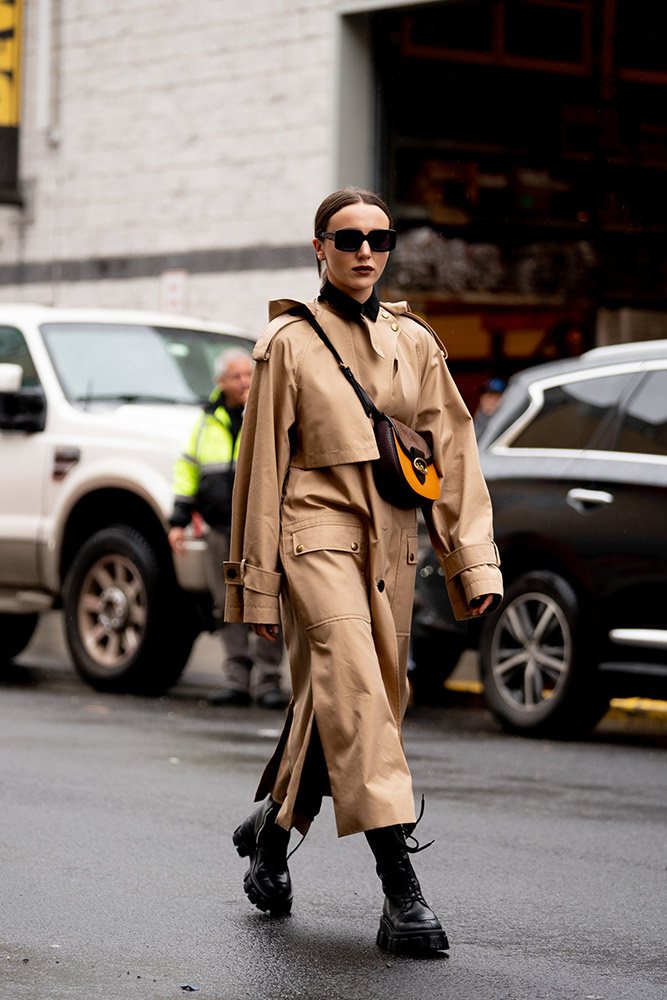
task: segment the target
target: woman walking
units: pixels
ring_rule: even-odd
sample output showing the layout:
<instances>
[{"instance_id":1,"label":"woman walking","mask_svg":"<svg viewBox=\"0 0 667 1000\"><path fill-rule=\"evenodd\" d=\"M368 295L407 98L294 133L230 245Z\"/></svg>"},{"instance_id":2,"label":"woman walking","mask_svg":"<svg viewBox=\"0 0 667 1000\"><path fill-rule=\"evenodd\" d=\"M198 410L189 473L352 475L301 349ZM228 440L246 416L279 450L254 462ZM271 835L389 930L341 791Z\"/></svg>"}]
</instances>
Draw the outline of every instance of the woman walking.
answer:
<instances>
[{"instance_id":1,"label":"woman walking","mask_svg":"<svg viewBox=\"0 0 667 1000\"><path fill-rule=\"evenodd\" d=\"M433 331L403 303L379 303L375 289L396 241L389 210L377 194L355 188L337 191L324 200L316 214L313 240L319 273L327 271L318 299L304 304L289 299L270 303L270 321L254 348L256 367L246 408L234 493L230 560L225 566L227 589L226 620L249 622L260 636L275 642L281 620L289 656L293 696L282 737L262 776L255 800L262 803L233 833L238 852L251 860L243 885L252 903L274 914L289 913L293 902L286 850L292 826L304 835L327 794L332 797L339 837L364 832L386 893L377 944L389 951L424 955L448 947L446 934L425 901L411 864L407 841L416 823L411 777L402 745L401 726L408 699L407 661L418 538L415 509L401 509L379 495L372 470L379 453L372 423L334 356L303 311L306 307L377 408L411 427L429 441L441 482L440 498L423 509L432 543L442 565L456 617L478 617L499 602L502 589L488 495L479 467L472 420L447 372L445 350Z\"/></svg>"}]
</instances>

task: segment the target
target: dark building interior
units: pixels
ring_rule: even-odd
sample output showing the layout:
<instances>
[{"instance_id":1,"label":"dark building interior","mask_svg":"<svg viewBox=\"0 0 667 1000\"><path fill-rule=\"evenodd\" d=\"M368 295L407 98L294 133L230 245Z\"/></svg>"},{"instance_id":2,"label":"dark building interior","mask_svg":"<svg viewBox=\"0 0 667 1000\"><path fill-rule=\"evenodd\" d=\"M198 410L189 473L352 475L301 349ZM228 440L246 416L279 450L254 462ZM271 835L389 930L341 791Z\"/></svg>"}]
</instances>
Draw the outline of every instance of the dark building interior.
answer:
<instances>
[{"instance_id":1,"label":"dark building interior","mask_svg":"<svg viewBox=\"0 0 667 1000\"><path fill-rule=\"evenodd\" d=\"M667 335L667 197L667 6L650 0L451 0L377 14L373 23L379 114L378 171L403 236L388 275L391 294L408 295L414 307L427 315L452 349L454 371L470 405L479 381L491 373L505 377L526 364L579 352L600 340L600 318L628 309L630 316L651 313ZM631 339L644 339L640 323Z\"/></svg>"}]
</instances>

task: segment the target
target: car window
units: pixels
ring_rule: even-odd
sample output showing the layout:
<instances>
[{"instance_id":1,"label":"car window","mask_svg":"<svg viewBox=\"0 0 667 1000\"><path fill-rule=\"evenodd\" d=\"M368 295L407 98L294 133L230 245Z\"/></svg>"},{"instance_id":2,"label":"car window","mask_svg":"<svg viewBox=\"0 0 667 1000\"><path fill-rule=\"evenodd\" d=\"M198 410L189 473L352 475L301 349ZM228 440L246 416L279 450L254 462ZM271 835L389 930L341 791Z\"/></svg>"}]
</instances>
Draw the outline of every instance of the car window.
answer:
<instances>
[{"instance_id":1,"label":"car window","mask_svg":"<svg viewBox=\"0 0 667 1000\"><path fill-rule=\"evenodd\" d=\"M16 328L8 326L0 326L0 363L20 365L23 370L22 387L36 387L40 384L35 367L23 334Z\"/></svg>"},{"instance_id":2,"label":"car window","mask_svg":"<svg viewBox=\"0 0 667 1000\"><path fill-rule=\"evenodd\" d=\"M617 443L617 450L622 452L661 455L667 455L667 371L655 371L646 375L637 389L631 397L625 409Z\"/></svg>"},{"instance_id":3,"label":"car window","mask_svg":"<svg viewBox=\"0 0 667 1000\"><path fill-rule=\"evenodd\" d=\"M511 448L530 448L579 450L588 447L599 447L607 424L612 419L624 390L634 376L627 374L620 374L570 382L545 389L542 407L530 423L517 436L511 443Z\"/></svg>"},{"instance_id":4,"label":"car window","mask_svg":"<svg viewBox=\"0 0 667 1000\"><path fill-rule=\"evenodd\" d=\"M223 349L242 345L248 351L251 347L246 339L205 331L126 324L78 323L48 323L41 328L57 374L66 394L70 400L86 405L99 401L120 401L190 403L201 403L207 400L215 382L214 360Z\"/></svg>"}]
</instances>

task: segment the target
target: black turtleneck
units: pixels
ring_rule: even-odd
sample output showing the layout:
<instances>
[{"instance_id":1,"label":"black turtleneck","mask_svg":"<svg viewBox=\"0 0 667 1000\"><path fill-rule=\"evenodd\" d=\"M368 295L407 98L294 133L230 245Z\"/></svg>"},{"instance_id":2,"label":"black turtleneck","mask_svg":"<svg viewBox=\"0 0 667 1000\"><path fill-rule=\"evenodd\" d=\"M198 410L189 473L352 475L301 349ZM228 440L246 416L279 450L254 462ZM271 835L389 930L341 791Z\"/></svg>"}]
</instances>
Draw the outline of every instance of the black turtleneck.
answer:
<instances>
[{"instance_id":1,"label":"black turtleneck","mask_svg":"<svg viewBox=\"0 0 667 1000\"><path fill-rule=\"evenodd\" d=\"M327 280L321 289L318 299L326 302L343 315L360 322L362 316L367 316L373 323L377 321L380 305L377 294L374 287L367 301L362 303L343 292Z\"/></svg>"}]
</instances>

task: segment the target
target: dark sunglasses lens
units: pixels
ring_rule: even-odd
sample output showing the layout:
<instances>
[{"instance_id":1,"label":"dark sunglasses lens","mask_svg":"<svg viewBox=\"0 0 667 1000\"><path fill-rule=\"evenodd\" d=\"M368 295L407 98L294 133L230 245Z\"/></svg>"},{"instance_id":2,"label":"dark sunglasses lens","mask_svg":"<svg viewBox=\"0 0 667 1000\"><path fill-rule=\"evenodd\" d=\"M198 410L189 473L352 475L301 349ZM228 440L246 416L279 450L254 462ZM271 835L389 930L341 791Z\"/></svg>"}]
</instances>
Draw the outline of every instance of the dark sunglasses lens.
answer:
<instances>
[{"instance_id":1,"label":"dark sunglasses lens","mask_svg":"<svg viewBox=\"0 0 667 1000\"><path fill-rule=\"evenodd\" d=\"M367 239L372 252L387 252L395 248L396 235L394 230L373 230L366 235L359 230L353 229L342 229L335 232L334 244L337 250L348 252L357 252Z\"/></svg>"},{"instance_id":2,"label":"dark sunglasses lens","mask_svg":"<svg viewBox=\"0 0 667 1000\"><path fill-rule=\"evenodd\" d=\"M337 250L348 252L354 252L358 251L362 244L364 237L360 230L352 229L342 229L335 232L334 244Z\"/></svg>"},{"instance_id":3,"label":"dark sunglasses lens","mask_svg":"<svg viewBox=\"0 0 667 1000\"><path fill-rule=\"evenodd\" d=\"M393 250L395 246L396 238L395 230L375 230L368 233L368 240L371 250L375 252L387 252Z\"/></svg>"}]
</instances>

